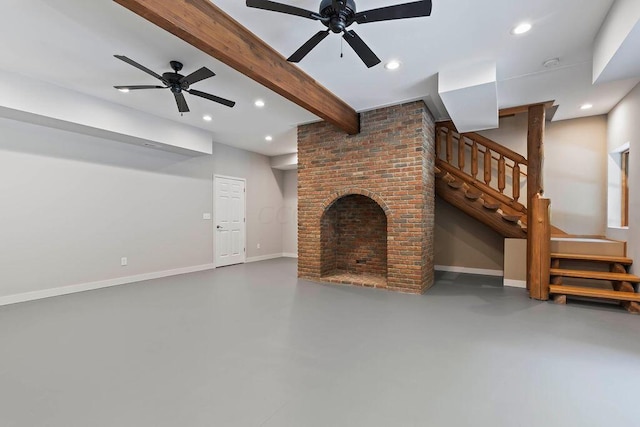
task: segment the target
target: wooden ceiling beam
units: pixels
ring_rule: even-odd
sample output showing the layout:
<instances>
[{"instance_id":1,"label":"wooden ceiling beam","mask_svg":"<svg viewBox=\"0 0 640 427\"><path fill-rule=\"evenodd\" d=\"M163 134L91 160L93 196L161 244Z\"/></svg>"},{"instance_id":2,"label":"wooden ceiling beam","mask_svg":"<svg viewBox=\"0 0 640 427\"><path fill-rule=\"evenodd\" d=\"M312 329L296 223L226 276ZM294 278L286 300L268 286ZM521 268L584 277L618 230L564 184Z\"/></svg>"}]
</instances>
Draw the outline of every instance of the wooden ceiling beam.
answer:
<instances>
[{"instance_id":1,"label":"wooden ceiling beam","mask_svg":"<svg viewBox=\"0 0 640 427\"><path fill-rule=\"evenodd\" d=\"M537 103L518 106L508 108L500 109L499 112L499 117L506 117L529 112L530 107L539 105L543 105L545 110L552 108L555 101L551 100L553 101L549 101Z\"/></svg>"},{"instance_id":2,"label":"wooden ceiling beam","mask_svg":"<svg viewBox=\"0 0 640 427\"><path fill-rule=\"evenodd\" d=\"M289 62L280 54L208 0L114 0L114 1L238 71L282 96L352 135L359 133L359 116L356 111L297 67Z\"/></svg>"}]
</instances>

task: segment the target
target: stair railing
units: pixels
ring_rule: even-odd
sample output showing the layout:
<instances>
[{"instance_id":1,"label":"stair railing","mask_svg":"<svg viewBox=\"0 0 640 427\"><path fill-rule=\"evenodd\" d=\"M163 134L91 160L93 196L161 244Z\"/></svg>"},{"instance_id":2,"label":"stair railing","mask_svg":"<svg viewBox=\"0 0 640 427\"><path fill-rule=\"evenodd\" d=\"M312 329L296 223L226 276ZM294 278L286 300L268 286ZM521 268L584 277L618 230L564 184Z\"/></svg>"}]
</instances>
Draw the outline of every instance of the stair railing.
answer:
<instances>
[{"instance_id":1,"label":"stair railing","mask_svg":"<svg viewBox=\"0 0 640 427\"><path fill-rule=\"evenodd\" d=\"M436 158L450 167L445 166L448 172L454 173L477 187L490 194L492 193L500 201L521 212L526 212L525 206L519 201L521 197L521 188L526 185L528 161L525 157L477 133L458 133L452 122L441 122L436 125ZM505 190L510 190L510 195ZM510 189L506 187L510 184Z\"/></svg>"}]
</instances>

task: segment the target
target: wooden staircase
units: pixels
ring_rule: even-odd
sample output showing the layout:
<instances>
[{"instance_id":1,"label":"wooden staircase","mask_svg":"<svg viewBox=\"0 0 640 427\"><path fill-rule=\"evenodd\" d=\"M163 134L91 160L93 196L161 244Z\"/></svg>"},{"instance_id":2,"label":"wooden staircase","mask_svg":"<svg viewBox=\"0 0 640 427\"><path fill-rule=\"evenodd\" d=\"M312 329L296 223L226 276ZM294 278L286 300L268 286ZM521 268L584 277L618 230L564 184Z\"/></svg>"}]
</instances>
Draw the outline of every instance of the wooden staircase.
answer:
<instances>
[{"instance_id":1,"label":"wooden staircase","mask_svg":"<svg viewBox=\"0 0 640 427\"><path fill-rule=\"evenodd\" d=\"M617 301L628 311L640 315L640 294L635 292L634 285L640 283L640 277L628 273L628 269L634 261L627 257L623 253L614 255L602 254L591 254L556 252L551 252L550 284L549 291L555 302L565 305L568 297L595 299ZM623 244L621 253L625 251Z\"/></svg>"},{"instance_id":2,"label":"wooden staircase","mask_svg":"<svg viewBox=\"0 0 640 427\"><path fill-rule=\"evenodd\" d=\"M452 122L441 122L436 124L436 145L435 180L436 193L441 198L494 230L506 238L527 238L527 208L519 201L522 189L526 188L528 163L527 158L477 133L458 133ZM548 299L550 295L557 303L566 303L567 297L590 298L618 302L631 313L640 313L640 294L635 292L634 285L640 283L640 278L627 272L633 261L625 256L626 246L618 241L622 246L612 253L606 245L599 249L592 245L585 251L584 246L572 246L565 243L551 244L551 260L548 254L542 256L550 270L543 275L542 281L548 280L544 285L547 289L533 298ZM572 237L560 229L549 225L551 235L568 241Z\"/></svg>"}]
</instances>

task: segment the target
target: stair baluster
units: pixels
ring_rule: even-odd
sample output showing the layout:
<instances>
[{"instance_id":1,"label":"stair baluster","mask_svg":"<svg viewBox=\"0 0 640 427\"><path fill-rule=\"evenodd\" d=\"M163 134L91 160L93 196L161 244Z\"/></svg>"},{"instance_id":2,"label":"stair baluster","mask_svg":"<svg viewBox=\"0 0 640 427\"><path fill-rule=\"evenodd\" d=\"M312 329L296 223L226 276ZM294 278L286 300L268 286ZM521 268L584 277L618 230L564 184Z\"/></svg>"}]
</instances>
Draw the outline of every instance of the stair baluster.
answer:
<instances>
[{"instance_id":1,"label":"stair baluster","mask_svg":"<svg viewBox=\"0 0 640 427\"><path fill-rule=\"evenodd\" d=\"M465 165L466 145L465 141L463 136L460 136L458 143L458 168L462 171L464 172Z\"/></svg>"},{"instance_id":2,"label":"stair baluster","mask_svg":"<svg viewBox=\"0 0 640 427\"><path fill-rule=\"evenodd\" d=\"M504 192L506 186L505 159L503 155L500 155L500 157L498 163L498 188L501 193L505 193Z\"/></svg>"},{"instance_id":3,"label":"stair baluster","mask_svg":"<svg viewBox=\"0 0 640 427\"><path fill-rule=\"evenodd\" d=\"M473 140L472 149L472 172L471 174L473 179L475 180L477 179L478 171L478 144L474 141Z\"/></svg>"},{"instance_id":4,"label":"stair baluster","mask_svg":"<svg viewBox=\"0 0 640 427\"><path fill-rule=\"evenodd\" d=\"M517 203L520 197L520 187L521 183L520 182L521 174L520 167L518 163L515 163L514 168L513 166L512 181L512 190L513 200Z\"/></svg>"},{"instance_id":5,"label":"stair baluster","mask_svg":"<svg viewBox=\"0 0 640 427\"><path fill-rule=\"evenodd\" d=\"M485 148L484 155L484 178L485 184L490 185L492 178L492 172L491 159L492 161L491 151L487 148Z\"/></svg>"}]
</instances>

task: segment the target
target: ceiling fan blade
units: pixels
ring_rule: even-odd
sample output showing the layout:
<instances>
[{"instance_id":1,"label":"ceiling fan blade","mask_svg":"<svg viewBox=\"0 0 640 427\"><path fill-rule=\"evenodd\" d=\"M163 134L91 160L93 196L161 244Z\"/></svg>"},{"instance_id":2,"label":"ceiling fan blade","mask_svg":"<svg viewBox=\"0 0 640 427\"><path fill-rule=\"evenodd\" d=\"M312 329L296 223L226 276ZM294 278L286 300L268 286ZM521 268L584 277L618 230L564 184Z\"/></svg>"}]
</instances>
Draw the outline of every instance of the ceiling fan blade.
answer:
<instances>
[{"instance_id":1,"label":"ceiling fan blade","mask_svg":"<svg viewBox=\"0 0 640 427\"><path fill-rule=\"evenodd\" d=\"M150 85L134 85L132 86L115 86L113 87L120 90L123 89L131 90L150 89L165 89L169 88L164 86Z\"/></svg>"},{"instance_id":2,"label":"ceiling fan blade","mask_svg":"<svg viewBox=\"0 0 640 427\"><path fill-rule=\"evenodd\" d=\"M355 22L362 24L366 23L390 20L409 18L426 16L430 16L432 9L432 0L422 0L414 2L385 7L356 13L355 18Z\"/></svg>"},{"instance_id":3,"label":"ceiling fan blade","mask_svg":"<svg viewBox=\"0 0 640 427\"><path fill-rule=\"evenodd\" d=\"M215 73L205 67L202 67L194 72L180 79L180 83L185 83L185 82L189 85L193 84L202 80L215 76Z\"/></svg>"},{"instance_id":4,"label":"ceiling fan blade","mask_svg":"<svg viewBox=\"0 0 640 427\"><path fill-rule=\"evenodd\" d=\"M302 17L314 20L320 20L321 16L315 12L284 4L271 1L267 0L246 0L246 5L249 7L278 12Z\"/></svg>"},{"instance_id":5,"label":"ceiling fan blade","mask_svg":"<svg viewBox=\"0 0 640 427\"><path fill-rule=\"evenodd\" d=\"M299 62L315 47L325 38L329 35L330 29L325 31L320 31L312 37L295 52L287 59L287 61L296 63Z\"/></svg>"},{"instance_id":6,"label":"ceiling fan blade","mask_svg":"<svg viewBox=\"0 0 640 427\"><path fill-rule=\"evenodd\" d=\"M197 90L191 89L191 90L186 91L192 95L193 95L213 101L229 107L233 107L235 104L235 102L213 95L203 92Z\"/></svg>"},{"instance_id":7,"label":"ceiling fan blade","mask_svg":"<svg viewBox=\"0 0 640 427\"><path fill-rule=\"evenodd\" d=\"M188 112L190 111L183 93L179 92L173 92L179 112L181 113Z\"/></svg>"},{"instance_id":8,"label":"ceiling fan blade","mask_svg":"<svg viewBox=\"0 0 640 427\"><path fill-rule=\"evenodd\" d=\"M352 30L348 31L345 31L343 37L365 64L369 68L374 66L381 62L379 58L375 54L359 36Z\"/></svg>"},{"instance_id":9,"label":"ceiling fan blade","mask_svg":"<svg viewBox=\"0 0 640 427\"><path fill-rule=\"evenodd\" d=\"M164 82L164 79L158 74L138 63L130 59L125 56L119 55L115 55L113 56L123 61L156 78Z\"/></svg>"}]
</instances>

